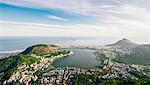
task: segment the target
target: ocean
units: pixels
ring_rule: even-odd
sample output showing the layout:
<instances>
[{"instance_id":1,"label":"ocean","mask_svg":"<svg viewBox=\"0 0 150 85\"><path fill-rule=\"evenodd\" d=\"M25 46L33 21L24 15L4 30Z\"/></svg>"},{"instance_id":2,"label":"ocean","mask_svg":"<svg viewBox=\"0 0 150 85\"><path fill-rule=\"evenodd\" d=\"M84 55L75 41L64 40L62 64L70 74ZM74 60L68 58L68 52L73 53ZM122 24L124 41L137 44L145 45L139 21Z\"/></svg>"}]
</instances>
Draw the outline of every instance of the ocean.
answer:
<instances>
[{"instance_id":1,"label":"ocean","mask_svg":"<svg viewBox=\"0 0 150 85\"><path fill-rule=\"evenodd\" d=\"M114 43L119 40L121 40L121 38L105 38L99 37L95 38L91 37L92 38L88 37L25 37L19 36L21 37L0 37L0 51L7 51L20 50L25 49L30 46L37 44L51 44L60 45L64 45L85 46L105 45ZM145 43L149 42L147 41L148 39L143 40L145 39L136 39L134 41L147 42Z\"/></svg>"},{"instance_id":2,"label":"ocean","mask_svg":"<svg viewBox=\"0 0 150 85\"><path fill-rule=\"evenodd\" d=\"M37 44L49 44L64 45L99 45L97 44L101 45L103 44L99 42L102 41L104 42L105 41L101 39L101 40L96 39L98 38L87 38L71 37L0 37L0 51L5 51L20 50L25 49L30 46Z\"/></svg>"}]
</instances>

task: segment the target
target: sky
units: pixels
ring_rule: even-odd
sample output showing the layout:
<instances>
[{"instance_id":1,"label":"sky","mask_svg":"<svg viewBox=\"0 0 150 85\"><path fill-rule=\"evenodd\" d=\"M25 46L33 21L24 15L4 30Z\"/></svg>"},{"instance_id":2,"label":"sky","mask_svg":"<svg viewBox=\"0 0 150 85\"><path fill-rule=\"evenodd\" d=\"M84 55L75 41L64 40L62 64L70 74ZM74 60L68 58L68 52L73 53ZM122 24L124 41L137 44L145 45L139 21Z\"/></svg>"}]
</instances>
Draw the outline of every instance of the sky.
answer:
<instances>
[{"instance_id":1,"label":"sky","mask_svg":"<svg viewBox=\"0 0 150 85\"><path fill-rule=\"evenodd\" d=\"M149 39L150 41L150 0L0 0L0 36L59 36L80 37L103 37L103 38L107 37L128 38L138 38L147 40Z\"/></svg>"}]
</instances>

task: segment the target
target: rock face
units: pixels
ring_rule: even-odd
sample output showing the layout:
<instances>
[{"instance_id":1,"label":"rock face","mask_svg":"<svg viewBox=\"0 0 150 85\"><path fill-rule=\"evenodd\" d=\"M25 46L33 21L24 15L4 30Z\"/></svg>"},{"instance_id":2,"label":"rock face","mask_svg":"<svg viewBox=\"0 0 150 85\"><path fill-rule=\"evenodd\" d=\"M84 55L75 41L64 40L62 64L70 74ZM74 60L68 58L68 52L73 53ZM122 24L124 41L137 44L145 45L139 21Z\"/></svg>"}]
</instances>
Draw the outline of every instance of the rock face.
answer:
<instances>
[{"instance_id":1,"label":"rock face","mask_svg":"<svg viewBox=\"0 0 150 85\"><path fill-rule=\"evenodd\" d=\"M23 50L22 54L31 54L29 53L41 55L44 54L48 54L53 53L57 51L58 51L59 47L55 45L47 45L43 44L40 44L36 45L29 47L24 51Z\"/></svg>"}]
</instances>

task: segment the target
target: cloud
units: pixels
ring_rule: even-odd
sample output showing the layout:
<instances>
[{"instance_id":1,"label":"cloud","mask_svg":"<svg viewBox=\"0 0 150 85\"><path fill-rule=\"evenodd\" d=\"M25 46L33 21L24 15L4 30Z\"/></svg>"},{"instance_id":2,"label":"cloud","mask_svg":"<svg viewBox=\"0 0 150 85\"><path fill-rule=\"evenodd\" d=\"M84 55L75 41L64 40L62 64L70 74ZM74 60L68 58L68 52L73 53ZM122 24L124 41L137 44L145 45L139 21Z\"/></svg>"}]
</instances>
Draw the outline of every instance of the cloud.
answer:
<instances>
[{"instance_id":1,"label":"cloud","mask_svg":"<svg viewBox=\"0 0 150 85\"><path fill-rule=\"evenodd\" d=\"M68 13L70 13L76 15L76 14L88 16L92 16L95 20L86 24L86 20L84 25L82 24L77 24L69 25L71 24L65 25L52 25L37 23L15 23L12 24L16 26L12 28L18 28L22 26L22 27L27 29L34 28L33 33L31 34L35 34L35 29L38 29L40 33L42 29L50 31L44 31L46 35L52 35L79 36L96 36L100 37L101 36L108 37L112 36L119 37L142 37L142 38L146 37L150 38L150 37L144 35L149 35L150 31L150 0L100 0L52 0L42 0L44 1L36 0L0 0L3 3L5 3L18 6L25 7L40 9L48 10L52 8L62 10ZM48 15L48 18L51 19L63 21L67 21L69 20L64 17L65 16L61 17L53 15ZM6 27L5 25L4 27L8 28L5 23ZM10 27L10 23L6 23L9 24Z\"/></svg>"},{"instance_id":2,"label":"cloud","mask_svg":"<svg viewBox=\"0 0 150 85\"><path fill-rule=\"evenodd\" d=\"M85 28L85 25L70 25L72 26L68 25L70 26L62 25L51 25L45 24L33 23L13 22L5 21L1 21L0 24L1 28L0 26L1 33L0 31L0 36L86 36L90 35L95 36L96 33L97 35L96 30L92 30L94 29L96 28L90 29L89 30L86 26ZM91 26L89 25L89 27L93 27ZM6 29L3 29L4 28ZM70 29L67 29L68 28Z\"/></svg>"},{"instance_id":3,"label":"cloud","mask_svg":"<svg viewBox=\"0 0 150 85\"><path fill-rule=\"evenodd\" d=\"M6 25L6 24L10 25L14 25L18 26L22 25L23 26L31 26L38 27L42 27L42 29L56 28L57 29L61 28L62 30L62 28L65 29L70 28L70 26L56 25L52 24L48 24L36 23L20 22L16 22L8 21L0 21L0 23Z\"/></svg>"},{"instance_id":4,"label":"cloud","mask_svg":"<svg viewBox=\"0 0 150 85\"><path fill-rule=\"evenodd\" d=\"M63 21L68 21L68 19L66 19L56 16L52 15L48 15L48 18L51 19Z\"/></svg>"},{"instance_id":5,"label":"cloud","mask_svg":"<svg viewBox=\"0 0 150 85\"><path fill-rule=\"evenodd\" d=\"M94 20L98 23L99 23L98 20L105 20L105 18L112 16L118 17L123 19L127 19L123 17L134 17L138 18L136 20L143 17L143 19L148 20L150 15L150 0L135 0L137 1L131 0L63 0L59 1L55 0L46 0L42 1L38 0L0 0L1 3L4 3L19 6L24 7L28 7L32 8L48 10L52 8L54 9L58 9L67 12L81 15L90 16L91 16L97 20ZM63 21L68 21L68 19L67 19L53 15L49 15L48 18Z\"/></svg>"},{"instance_id":6,"label":"cloud","mask_svg":"<svg viewBox=\"0 0 150 85\"><path fill-rule=\"evenodd\" d=\"M63 0L59 1L55 0L46 0L42 1L38 0L0 0L1 3L4 3L18 6L25 7L40 9L48 10L52 8L54 9L58 9L66 12L73 13L75 14L73 15L80 14L78 15L93 16L91 17L95 18L95 22L92 23L102 23L97 21L101 20L101 21L109 18L106 17L110 17L112 16L122 18L122 20L128 20L126 19L132 20L127 17L133 18L132 17L136 20L141 19L149 20L150 18L150 0L135 0L137 1L131 0ZM48 18L63 21L68 21L68 19L67 19L53 15L49 15ZM128 18L125 18L126 17Z\"/></svg>"},{"instance_id":7,"label":"cloud","mask_svg":"<svg viewBox=\"0 0 150 85\"><path fill-rule=\"evenodd\" d=\"M113 24L107 25L108 24L98 25L94 25L88 24L90 25L85 24L81 24L67 25L51 25L47 24L35 23L14 22L4 21L0 21L0 26L1 33L0 31L0 36L59 36L78 37L110 37L125 38L123 37L130 38L148 38L146 39L150 38L149 36L145 36L145 35L149 35L150 31L149 29L144 29L146 28L141 29L137 29L138 25L137 27L131 26L128 27L128 26L122 24L120 25ZM120 29L120 27L123 28L125 29ZM128 28L131 27L133 28Z\"/></svg>"},{"instance_id":8,"label":"cloud","mask_svg":"<svg viewBox=\"0 0 150 85\"><path fill-rule=\"evenodd\" d=\"M38 0L1 0L0 2L14 5L26 7L37 8L53 8L62 10L75 13L82 14L88 14L92 15L91 14L96 12L97 14L104 10L106 10L106 11L118 9L123 6L130 7L130 5L134 5L138 7L144 8L148 8L150 7L149 5L150 1L148 0L138 0L134 1L130 0L63 0L59 1L55 0L46 0L42 1Z\"/></svg>"}]
</instances>

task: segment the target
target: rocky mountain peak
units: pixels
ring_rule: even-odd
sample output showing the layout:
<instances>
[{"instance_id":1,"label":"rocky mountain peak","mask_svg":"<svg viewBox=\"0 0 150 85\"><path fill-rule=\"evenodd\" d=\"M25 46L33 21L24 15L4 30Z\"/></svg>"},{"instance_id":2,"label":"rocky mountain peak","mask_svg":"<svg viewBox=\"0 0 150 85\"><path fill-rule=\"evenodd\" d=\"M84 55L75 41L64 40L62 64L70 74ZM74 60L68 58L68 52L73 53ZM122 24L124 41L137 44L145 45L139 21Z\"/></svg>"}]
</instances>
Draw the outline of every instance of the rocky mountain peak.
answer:
<instances>
[{"instance_id":1,"label":"rocky mountain peak","mask_svg":"<svg viewBox=\"0 0 150 85\"><path fill-rule=\"evenodd\" d=\"M113 44L107 45L110 46L115 46L125 48L133 48L138 46L139 45L125 38L121 39L123 40L120 40Z\"/></svg>"}]
</instances>

